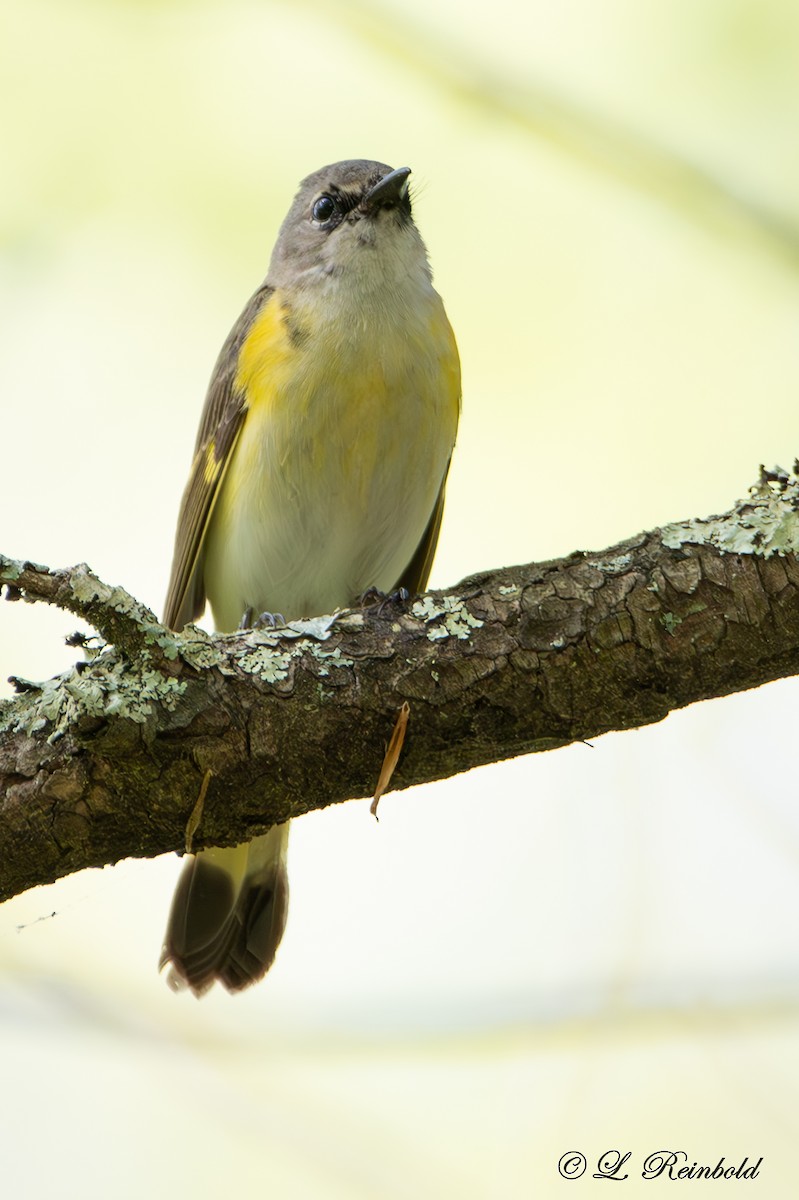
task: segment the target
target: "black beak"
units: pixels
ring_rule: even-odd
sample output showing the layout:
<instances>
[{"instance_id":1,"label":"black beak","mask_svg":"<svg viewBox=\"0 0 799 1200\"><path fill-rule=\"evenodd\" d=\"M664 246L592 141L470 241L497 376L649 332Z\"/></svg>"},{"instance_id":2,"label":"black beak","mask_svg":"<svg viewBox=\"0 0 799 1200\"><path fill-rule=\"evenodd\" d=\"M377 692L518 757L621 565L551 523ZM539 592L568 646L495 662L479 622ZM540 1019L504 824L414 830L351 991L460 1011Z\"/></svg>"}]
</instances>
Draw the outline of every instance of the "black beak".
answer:
<instances>
[{"instance_id":1,"label":"black beak","mask_svg":"<svg viewBox=\"0 0 799 1200\"><path fill-rule=\"evenodd\" d=\"M403 203L407 201L408 181L412 170L408 167L402 167L392 171L376 183L365 196L362 202L364 208L368 211Z\"/></svg>"}]
</instances>

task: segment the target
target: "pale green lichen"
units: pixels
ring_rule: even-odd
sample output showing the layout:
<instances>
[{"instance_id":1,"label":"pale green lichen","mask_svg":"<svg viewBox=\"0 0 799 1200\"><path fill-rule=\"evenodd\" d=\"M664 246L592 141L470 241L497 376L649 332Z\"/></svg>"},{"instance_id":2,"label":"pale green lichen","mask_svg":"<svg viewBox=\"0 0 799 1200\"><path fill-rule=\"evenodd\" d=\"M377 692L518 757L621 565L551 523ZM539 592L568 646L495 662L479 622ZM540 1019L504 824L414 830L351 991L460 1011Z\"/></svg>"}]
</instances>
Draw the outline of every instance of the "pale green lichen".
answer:
<instances>
[{"instance_id":1,"label":"pale green lichen","mask_svg":"<svg viewBox=\"0 0 799 1200\"><path fill-rule=\"evenodd\" d=\"M198 670L208 668L218 664L219 652L212 637L205 630L193 625L187 625L176 642L182 660L188 665Z\"/></svg>"},{"instance_id":2,"label":"pale green lichen","mask_svg":"<svg viewBox=\"0 0 799 1200\"><path fill-rule=\"evenodd\" d=\"M451 635L445 626L441 625L442 626L435 626L428 630L427 635L428 640L434 642L448 639Z\"/></svg>"},{"instance_id":3,"label":"pale green lichen","mask_svg":"<svg viewBox=\"0 0 799 1200\"><path fill-rule=\"evenodd\" d=\"M157 705L173 711L188 682L157 669L158 662L181 660L196 670L215 669L229 676L243 670L269 683L279 683L288 678L293 660L304 655L317 659L321 675L330 675L334 667L352 667L353 660L344 656L339 648L322 648L337 620L347 629L364 625L359 614L335 614L294 621L273 631L252 631L246 635L249 644L241 647L241 633L229 636L233 646L227 651L222 640L191 624L180 634L163 627L151 612L122 588L105 585L83 564L70 571L69 584L78 607L85 609L92 605L112 610L123 620L118 632L120 647L138 647L132 662L112 646L92 650L89 662L41 684L20 682L26 689L9 701L0 701L0 729L32 735L50 727L47 741L54 742L83 720L114 717L144 723ZM46 569L0 557L0 581L13 584L30 567L46 573ZM102 622L107 633L111 622ZM121 635L127 627L129 640Z\"/></svg>"},{"instance_id":4,"label":"pale green lichen","mask_svg":"<svg viewBox=\"0 0 799 1200\"><path fill-rule=\"evenodd\" d=\"M88 718L120 718L143 724L157 705L172 711L188 686L186 680L165 674L148 665L146 650L137 671L119 657L116 650L110 648L100 654L78 674L74 669L41 684L30 684L24 693L0 705L0 729L32 735L51 725L47 740L52 743L60 739L69 728ZM219 640L194 627L176 638L175 643L183 660L197 668L215 668L227 676L243 671L275 685L288 678L293 660L306 654L318 660L321 675L329 675L334 667L350 667L354 663L336 647L329 649L318 644L328 637L334 619L325 618L314 622L298 623L292 631L248 634L255 643L233 653L220 652ZM288 645L280 643L286 638L290 639ZM231 635L231 642L241 635Z\"/></svg>"},{"instance_id":5,"label":"pale green lichen","mask_svg":"<svg viewBox=\"0 0 799 1200\"><path fill-rule=\"evenodd\" d=\"M330 673L329 667L350 667L354 666L354 660L342 654L340 647L336 647L331 650L321 649L323 648L310 647L310 654L320 662L319 673L324 676L328 676Z\"/></svg>"},{"instance_id":6,"label":"pale green lichen","mask_svg":"<svg viewBox=\"0 0 799 1200\"><path fill-rule=\"evenodd\" d=\"M133 628L140 639L143 634L144 645L158 646L164 658L171 661L177 660L180 652L180 644L176 634L159 623L152 612L119 586L109 586L95 576L85 563L74 567L70 574L70 585L73 596L82 606L98 602L106 609L111 609L126 621Z\"/></svg>"},{"instance_id":7,"label":"pale green lichen","mask_svg":"<svg viewBox=\"0 0 799 1200\"><path fill-rule=\"evenodd\" d=\"M673 636L677 627L682 623L682 618L676 614L671 612L667 612L662 614L659 618L660 622L669 634Z\"/></svg>"},{"instance_id":8,"label":"pale green lichen","mask_svg":"<svg viewBox=\"0 0 799 1200\"><path fill-rule=\"evenodd\" d=\"M604 573L612 575L625 573L630 567L633 561L631 554L619 554L606 559L597 560L594 565Z\"/></svg>"},{"instance_id":9,"label":"pale green lichen","mask_svg":"<svg viewBox=\"0 0 799 1200\"><path fill-rule=\"evenodd\" d=\"M427 632L427 636L430 641L438 641L453 637L459 640L468 640L472 630L480 627L485 623L471 614L463 601L456 596L444 596L439 601L428 595L416 601L411 609L412 615L426 622L430 627Z\"/></svg>"},{"instance_id":10,"label":"pale green lichen","mask_svg":"<svg viewBox=\"0 0 799 1200\"><path fill-rule=\"evenodd\" d=\"M16 582L22 573L23 569L23 565L22 561L9 559L4 556L0 555L0 574L3 584Z\"/></svg>"},{"instance_id":11,"label":"pale green lichen","mask_svg":"<svg viewBox=\"0 0 799 1200\"><path fill-rule=\"evenodd\" d=\"M110 651L79 674L66 672L9 701L4 707L0 728L32 736L48 726L52 727L47 739L51 744L60 739L69 728L88 718L124 718L139 724L144 724L156 705L173 710L186 687L185 682L152 669L134 673Z\"/></svg>"},{"instance_id":12,"label":"pale green lichen","mask_svg":"<svg viewBox=\"0 0 799 1200\"><path fill-rule=\"evenodd\" d=\"M255 643L249 650L230 659L230 667L220 663L220 670L228 674L232 673L238 668L249 674L257 675L266 682L279 683L289 676L292 660L309 654L321 664L321 673L329 674L328 665L352 667L352 660L344 657L338 647L331 650L315 644L327 640L331 635L332 626L339 620L338 613L330 615L293 621L274 630L260 630L249 633L247 637Z\"/></svg>"},{"instance_id":13,"label":"pale green lichen","mask_svg":"<svg viewBox=\"0 0 799 1200\"><path fill-rule=\"evenodd\" d=\"M246 673L255 675L269 683L279 683L288 677L292 658L297 654L295 646L288 650L281 650L274 646L260 644L243 654L235 656L235 665Z\"/></svg>"},{"instance_id":14,"label":"pale green lichen","mask_svg":"<svg viewBox=\"0 0 799 1200\"><path fill-rule=\"evenodd\" d=\"M317 647L310 647L310 654L319 661L333 660L335 665L339 665L349 667L354 665L354 660L342 654L341 648L337 646L332 649L325 649Z\"/></svg>"},{"instance_id":15,"label":"pale green lichen","mask_svg":"<svg viewBox=\"0 0 799 1200\"><path fill-rule=\"evenodd\" d=\"M687 544L713 546L722 553L756 555L764 557L799 553L799 478L776 468L771 472L761 471L761 481L751 489L750 497L738 502L731 513L705 519L692 519L667 525L661 530L661 540L668 549L678 549Z\"/></svg>"},{"instance_id":16,"label":"pale green lichen","mask_svg":"<svg viewBox=\"0 0 799 1200\"><path fill-rule=\"evenodd\" d=\"M330 637L331 628L339 619L339 612L328 615L291 621L280 631L282 636L305 637L323 641Z\"/></svg>"}]
</instances>

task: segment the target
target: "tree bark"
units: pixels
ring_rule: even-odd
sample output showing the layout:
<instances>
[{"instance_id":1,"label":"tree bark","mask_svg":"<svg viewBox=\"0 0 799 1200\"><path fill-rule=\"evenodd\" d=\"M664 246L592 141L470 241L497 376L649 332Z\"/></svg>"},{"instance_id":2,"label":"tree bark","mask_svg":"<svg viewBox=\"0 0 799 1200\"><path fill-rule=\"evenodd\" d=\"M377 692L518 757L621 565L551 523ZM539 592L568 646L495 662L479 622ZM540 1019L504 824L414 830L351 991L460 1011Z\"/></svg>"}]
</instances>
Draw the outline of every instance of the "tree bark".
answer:
<instances>
[{"instance_id":1,"label":"tree bark","mask_svg":"<svg viewBox=\"0 0 799 1200\"><path fill-rule=\"evenodd\" d=\"M395 790L453 775L471 767L659 721L674 709L799 673L799 483L793 474L761 471L760 483L726 515L665 526L604 551L483 573L446 590L271 630L213 637L191 626L176 635L124 591L104 585L84 566L58 571L0 558L0 579L10 599L45 600L86 618L105 639L90 659L42 685L15 679L18 695L0 706L0 900L86 867L182 849L191 825L194 848L238 843L280 821L329 804L373 794L399 709L409 704L408 730L390 787Z\"/></svg>"}]
</instances>

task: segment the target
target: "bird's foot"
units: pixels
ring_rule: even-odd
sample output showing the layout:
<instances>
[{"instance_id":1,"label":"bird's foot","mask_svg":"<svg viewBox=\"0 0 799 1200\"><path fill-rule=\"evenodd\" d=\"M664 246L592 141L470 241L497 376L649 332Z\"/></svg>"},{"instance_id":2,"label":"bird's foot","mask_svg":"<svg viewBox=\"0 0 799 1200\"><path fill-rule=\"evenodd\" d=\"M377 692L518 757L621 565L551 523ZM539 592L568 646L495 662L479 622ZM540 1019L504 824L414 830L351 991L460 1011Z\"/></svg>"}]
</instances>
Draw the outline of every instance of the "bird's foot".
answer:
<instances>
[{"instance_id":1,"label":"bird's foot","mask_svg":"<svg viewBox=\"0 0 799 1200\"><path fill-rule=\"evenodd\" d=\"M239 626L240 631L251 629L260 630L266 628L274 629L279 626L284 626L286 623L283 614L265 611L261 613L253 621L253 608L249 607L245 611L242 616Z\"/></svg>"},{"instance_id":2,"label":"bird's foot","mask_svg":"<svg viewBox=\"0 0 799 1200\"><path fill-rule=\"evenodd\" d=\"M407 588L401 587L387 594L374 587L370 587L359 597L359 604L363 609L376 608L378 616L382 616L386 608L393 604L405 604L410 598L410 593Z\"/></svg>"}]
</instances>

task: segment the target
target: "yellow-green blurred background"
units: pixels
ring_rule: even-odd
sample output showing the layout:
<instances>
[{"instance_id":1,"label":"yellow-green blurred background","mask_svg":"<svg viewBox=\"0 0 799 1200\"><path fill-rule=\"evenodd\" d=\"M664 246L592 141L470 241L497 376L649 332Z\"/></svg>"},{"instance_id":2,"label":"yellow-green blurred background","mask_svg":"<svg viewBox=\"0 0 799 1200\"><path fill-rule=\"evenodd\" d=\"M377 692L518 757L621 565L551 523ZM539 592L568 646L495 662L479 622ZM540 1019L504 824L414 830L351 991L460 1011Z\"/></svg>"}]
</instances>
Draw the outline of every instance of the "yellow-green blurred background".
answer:
<instances>
[{"instance_id":1,"label":"yellow-green blurred background","mask_svg":"<svg viewBox=\"0 0 799 1200\"><path fill-rule=\"evenodd\" d=\"M301 177L326 162L361 156L413 167L418 221L460 343L465 409L434 582L449 583L476 569L603 546L658 522L723 510L753 482L759 462L791 464L799 449L799 206L799 7L791 0L569 0L270 2L266 0L0 0L0 552L62 566L82 560L158 609L165 591L176 514L208 374L227 330L264 273L277 227ZM82 874L0 908L0 1188L4 1197L147 1198L252 1194L291 1200L392 1200L583 1195L609 1183L558 1177L563 1152L632 1151L623 1196L652 1195L639 1177L642 1160L656 1149L685 1150L689 1164L764 1160L753 1194L795 1197L799 1056L799 824L796 811L797 684L791 681L680 713L657 727L503 765L383 800L379 827L363 802L308 816L293 827L290 925L275 969L263 985L243 996L173 997L155 968L178 861L171 857ZM63 613L4 603L0 608L0 674L46 678L75 660L62 641L76 623Z\"/></svg>"}]
</instances>

